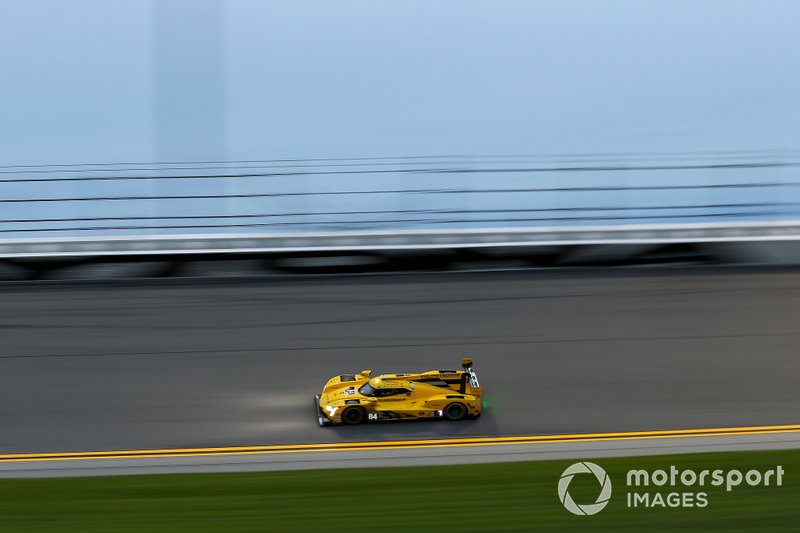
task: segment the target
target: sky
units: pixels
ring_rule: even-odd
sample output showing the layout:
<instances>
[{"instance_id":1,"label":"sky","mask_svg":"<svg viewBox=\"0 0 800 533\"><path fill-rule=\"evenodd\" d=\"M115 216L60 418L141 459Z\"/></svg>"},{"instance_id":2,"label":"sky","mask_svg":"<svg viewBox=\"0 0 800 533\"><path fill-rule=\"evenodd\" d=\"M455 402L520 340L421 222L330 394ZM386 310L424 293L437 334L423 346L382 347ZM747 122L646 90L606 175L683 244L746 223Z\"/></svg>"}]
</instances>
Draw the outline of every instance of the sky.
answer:
<instances>
[{"instance_id":1,"label":"sky","mask_svg":"<svg viewBox=\"0 0 800 533\"><path fill-rule=\"evenodd\" d=\"M0 4L0 125L0 163L5 165L136 160L151 161L158 155L158 113L169 113L157 100L158 49L190 36L194 25L207 33L176 54L196 63L202 55L222 77L207 84L222 88L222 103L214 101L208 113L224 113L223 152L231 159L298 157L346 157L445 154L624 152L796 148L800 132L799 3L794 1L492 1L375 1L154 0L6 0ZM212 94L187 84L203 78L174 76L165 81L182 88L187 109L202 114ZM160 26L172 35L153 35L169 12L183 12L184 23ZM210 53L203 39L223 47L221 54Z\"/></svg>"},{"instance_id":2,"label":"sky","mask_svg":"<svg viewBox=\"0 0 800 533\"><path fill-rule=\"evenodd\" d=\"M99 0L4 0L0 5L0 165L418 156L454 154L475 158L500 154L545 154L739 151L758 149L796 151L800 135L799 1L692 1L497 1L443 0L431 1ZM39 193L6 187L6 195Z\"/></svg>"}]
</instances>

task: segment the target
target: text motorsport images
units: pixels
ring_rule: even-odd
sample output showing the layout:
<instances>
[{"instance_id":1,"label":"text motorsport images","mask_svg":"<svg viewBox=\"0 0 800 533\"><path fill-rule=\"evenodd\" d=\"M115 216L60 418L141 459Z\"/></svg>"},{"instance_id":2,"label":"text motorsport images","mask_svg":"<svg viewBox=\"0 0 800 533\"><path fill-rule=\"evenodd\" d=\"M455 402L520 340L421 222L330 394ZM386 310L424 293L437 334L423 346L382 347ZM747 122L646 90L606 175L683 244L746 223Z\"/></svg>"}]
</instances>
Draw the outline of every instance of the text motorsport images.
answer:
<instances>
[{"instance_id":1,"label":"text motorsport images","mask_svg":"<svg viewBox=\"0 0 800 533\"><path fill-rule=\"evenodd\" d=\"M688 469L680 470L673 465L666 469L660 469L651 471L632 469L626 473L626 507L631 508L703 508L709 505L708 493L702 490L691 490L702 487L724 487L728 493L743 483L749 486L782 487L784 469L780 465L765 471L751 469L744 473L739 470L706 469L699 471ZM593 463L584 461L569 466L562 474L558 484L558 496L561 503L567 510L576 515L585 516L597 514L604 509L611 499L612 485L609 475L599 466ZM569 493L569 486L575 475L593 474L601 487L595 502L577 504ZM670 490L680 486L683 490Z\"/></svg>"}]
</instances>

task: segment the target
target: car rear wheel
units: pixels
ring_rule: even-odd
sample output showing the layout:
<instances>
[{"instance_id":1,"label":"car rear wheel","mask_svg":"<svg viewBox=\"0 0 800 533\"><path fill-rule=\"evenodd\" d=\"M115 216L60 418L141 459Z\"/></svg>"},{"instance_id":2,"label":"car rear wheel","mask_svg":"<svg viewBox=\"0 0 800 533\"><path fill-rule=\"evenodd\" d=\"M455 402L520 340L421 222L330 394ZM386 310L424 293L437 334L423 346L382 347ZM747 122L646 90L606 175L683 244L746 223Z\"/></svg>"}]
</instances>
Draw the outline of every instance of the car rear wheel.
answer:
<instances>
[{"instance_id":1,"label":"car rear wheel","mask_svg":"<svg viewBox=\"0 0 800 533\"><path fill-rule=\"evenodd\" d=\"M341 416L342 420L345 424L355 425L360 423L364 420L365 416L365 411L362 407L356 406L352 406L354 407L349 407L343 411Z\"/></svg>"},{"instance_id":2,"label":"car rear wheel","mask_svg":"<svg viewBox=\"0 0 800 533\"><path fill-rule=\"evenodd\" d=\"M467 409L465 405L461 403L456 402L447 405L444 410L444 416L449 420L459 420L464 418L467 413Z\"/></svg>"}]
</instances>

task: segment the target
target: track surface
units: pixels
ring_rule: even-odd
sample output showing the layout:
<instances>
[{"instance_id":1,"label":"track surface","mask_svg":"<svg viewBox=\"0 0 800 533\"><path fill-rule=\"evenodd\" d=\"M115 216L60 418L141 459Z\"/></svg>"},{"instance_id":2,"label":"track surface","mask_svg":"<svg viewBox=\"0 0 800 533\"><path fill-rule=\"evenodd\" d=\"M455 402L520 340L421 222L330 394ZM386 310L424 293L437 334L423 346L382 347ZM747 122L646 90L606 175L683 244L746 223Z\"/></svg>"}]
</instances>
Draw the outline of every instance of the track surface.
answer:
<instances>
[{"instance_id":1,"label":"track surface","mask_svg":"<svg viewBox=\"0 0 800 533\"><path fill-rule=\"evenodd\" d=\"M799 423L800 400L800 274L789 271L694 269L670 270L440 274L313 279L118 284L29 285L0 286L0 453L303 443L367 440L644 430ZM312 396L330 375L369 368L377 372L454 367L461 356L473 356L489 405L483 417L476 421L382 424L349 428L318 428L312 410Z\"/></svg>"}]
</instances>

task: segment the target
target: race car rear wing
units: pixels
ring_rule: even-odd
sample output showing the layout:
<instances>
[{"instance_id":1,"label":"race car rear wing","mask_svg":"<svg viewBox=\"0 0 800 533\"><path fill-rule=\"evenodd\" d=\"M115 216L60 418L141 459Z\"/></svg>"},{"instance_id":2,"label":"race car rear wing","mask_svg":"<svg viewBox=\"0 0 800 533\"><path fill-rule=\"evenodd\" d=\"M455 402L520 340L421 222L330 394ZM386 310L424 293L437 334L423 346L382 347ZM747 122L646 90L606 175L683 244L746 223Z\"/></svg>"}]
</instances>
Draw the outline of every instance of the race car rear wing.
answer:
<instances>
[{"instance_id":1,"label":"race car rear wing","mask_svg":"<svg viewBox=\"0 0 800 533\"><path fill-rule=\"evenodd\" d=\"M461 376L460 391L461 393L465 393L480 397L482 392L477 376L473 368L473 362L471 358L463 358L461 364L463 371Z\"/></svg>"}]
</instances>

